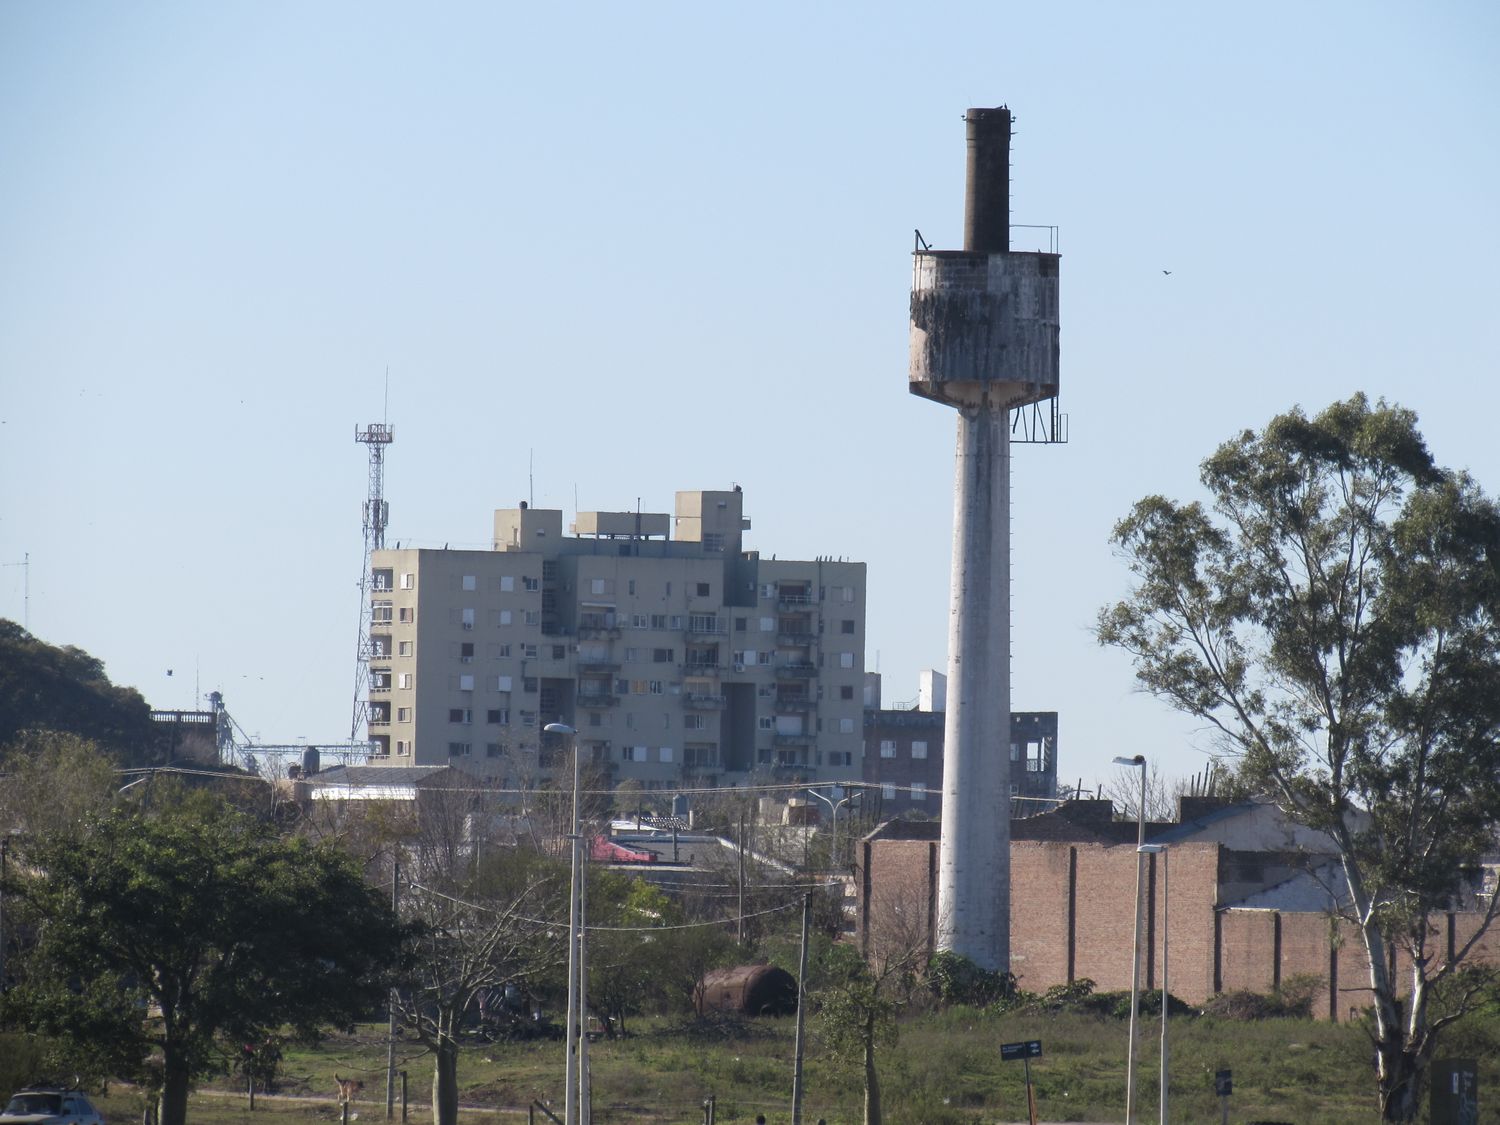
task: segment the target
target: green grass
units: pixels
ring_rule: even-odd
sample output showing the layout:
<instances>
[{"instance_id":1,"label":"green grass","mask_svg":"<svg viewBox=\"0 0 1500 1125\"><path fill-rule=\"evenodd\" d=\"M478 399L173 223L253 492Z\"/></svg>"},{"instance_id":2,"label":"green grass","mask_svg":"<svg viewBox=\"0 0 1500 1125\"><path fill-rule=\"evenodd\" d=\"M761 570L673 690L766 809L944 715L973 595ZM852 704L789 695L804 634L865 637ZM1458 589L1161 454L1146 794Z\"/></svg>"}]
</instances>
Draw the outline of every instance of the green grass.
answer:
<instances>
[{"instance_id":1,"label":"green grass","mask_svg":"<svg viewBox=\"0 0 1500 1125\"><path fill-rule=\"evenodd\" d=\"M1045 1055L1031 1066L1042 1121L1123 1121L1126 1024L1085 1015L1003 1016L956 1007L905 1019L899 1042L879 1055L887 1122L893 1125L974 1125L1025 1120L1024 1067L997 1059L1001 1042L1040 1038ZM1173 1121L1218 1122L1220 1105L1212 1090L1215 1070L1231 1066L1235 1083L1230 1119L1350 1125L1377 1121L1367 1042L1358 1028L1304 1020L1276 1019L1250 1023L1199 1018L1174 1020L1171 1040ZM596 1121L603 1125L619 1122L701 1122L703 1098L716 1095L718 1123L749 1123L761 1111L775 1124L789 1121L794 1021L762 1020L705 1031L675 1020L645 1019L629 1039L594 1043L591 1054ZM361 1125L384 1121L384 1028L368 1027L351 1036L335 1036L317 1048L289 1050L278 1092L321 1102L259 1098L254 1114L227 1080L209 1084L192 1099L190 1118L196 1125L267 1125L339 1121L333 1075L358 1076L367 1083L357 1112ZM563 1062L560 1042L545 1041L467 1046L460 1063L462 1117L499 1122L521 1121L531 1100L551 1101L560 1115ZM827 1057L813 1021L807 1046L805 1122L858 1125L863 1095L858 1072ZM1482 1123L1500 1125L1500 1068L1493 1045L1500 1032L1500 1018L1492 1018L1439 1053L1481 1059ZM412 1044L398 1046L399 1066L408 1072L409 1118L413 1125L429 1125L431 1062ZM1156 1120L1159 1023L1146 1022L1142 1035L1140 1111L1143 1120ZM100 1104L115 1125L141 1120L142 1095L117 1086Z\"/></svg>"}]
</instances>

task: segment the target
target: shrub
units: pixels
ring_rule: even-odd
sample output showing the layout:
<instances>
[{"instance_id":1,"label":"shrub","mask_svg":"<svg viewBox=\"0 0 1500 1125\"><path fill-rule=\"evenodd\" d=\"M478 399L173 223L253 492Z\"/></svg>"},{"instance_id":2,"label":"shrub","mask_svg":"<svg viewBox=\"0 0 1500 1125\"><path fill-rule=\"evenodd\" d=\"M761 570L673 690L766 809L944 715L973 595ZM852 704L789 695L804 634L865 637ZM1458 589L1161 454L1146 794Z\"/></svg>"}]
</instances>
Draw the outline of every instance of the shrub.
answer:
<instances>
[{"instance_id":1,"label":"shrub","mask_svg":"<svg viewBox=\"0 0 1500 1125\"><path fill-rule=\"evenodd\" d=\"M1204 1007L1204 1013L1226 1019L1247 1021L1274 1018L1311 1018L1315 999L1325 986L1324 979L1313 975L1301 975L1288 978L1279 990L1266 994L1243 990L1225 992L1211 999Z\"/></svg>"},{"instance_id":2,"label":"shrub","mask_svg":"<svg viewBox=\"0 0 1500 1125\"><path fill-rule=\"evenodd\" d=\"M967 957L948 951L940 951L929 958L926 976L930 988L939 1001L945 1005L960 1004L978 1007L985 1007L1014 995L1016 991L1015 977L1011 974L984 969Z\"/></svg>"}]
</instances>

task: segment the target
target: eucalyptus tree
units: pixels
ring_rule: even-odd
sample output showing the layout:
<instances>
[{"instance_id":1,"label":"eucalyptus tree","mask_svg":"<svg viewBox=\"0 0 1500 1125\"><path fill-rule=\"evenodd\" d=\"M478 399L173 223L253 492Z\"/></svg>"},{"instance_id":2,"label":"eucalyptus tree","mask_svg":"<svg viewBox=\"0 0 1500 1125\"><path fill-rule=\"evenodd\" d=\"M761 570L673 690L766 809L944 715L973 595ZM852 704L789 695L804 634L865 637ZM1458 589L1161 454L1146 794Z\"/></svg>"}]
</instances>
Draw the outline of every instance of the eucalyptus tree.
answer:
<instances>
[{"instance_id":1,"label":"eucalyptus tree","mask_svg":"<svg viewBox=\"0 0 1500 1125\"><path fill-rule=\"evenodd\" d=\"M1497 900L1475 896L1472 877L1500 825L1500 509L1467 474L1439 467L1420 435L1413 412L1357 395L1310 417L1295 409L1225 443L1200 466L1209 504L1146 496L1114 529L1113 540L1135 576L1129 596L1099 614L1098 639L1129 652L1143 688L1210 726L1247 781L1273 795L1290 819L1325 833L1342 863L1337 911L1357 928L1369 980L1370 1021L1381 1111L1387 1121L1414 1117L1422 1081L1442 1029L1465 1013L1490 977L1471 957L1496 916ZM1475 923L1450 952L1433 919L1454 907L1473 910ZM1402 982L1393 968L1395 949L1404 951Z\"/></svg>"}]
</instances>

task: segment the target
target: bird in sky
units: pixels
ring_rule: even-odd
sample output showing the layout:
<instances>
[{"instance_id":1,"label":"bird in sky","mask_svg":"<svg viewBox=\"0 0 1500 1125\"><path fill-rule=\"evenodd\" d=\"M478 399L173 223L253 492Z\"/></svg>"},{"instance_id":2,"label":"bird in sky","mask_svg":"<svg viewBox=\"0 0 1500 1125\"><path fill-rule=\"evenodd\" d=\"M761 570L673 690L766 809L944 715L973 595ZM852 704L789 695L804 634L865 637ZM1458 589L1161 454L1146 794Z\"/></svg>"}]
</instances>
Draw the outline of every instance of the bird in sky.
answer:
<instances>
[{"instance_id":1,"label":"bird in sky","mask_svg":"<svg viewBox=\"0 0 1500 1125\"><path fill-rule=\"evenodd\" d=\"M1170 276L1173 271L1164 269L1162 271L1163 275Z\"/></svg>"}]
</instances>

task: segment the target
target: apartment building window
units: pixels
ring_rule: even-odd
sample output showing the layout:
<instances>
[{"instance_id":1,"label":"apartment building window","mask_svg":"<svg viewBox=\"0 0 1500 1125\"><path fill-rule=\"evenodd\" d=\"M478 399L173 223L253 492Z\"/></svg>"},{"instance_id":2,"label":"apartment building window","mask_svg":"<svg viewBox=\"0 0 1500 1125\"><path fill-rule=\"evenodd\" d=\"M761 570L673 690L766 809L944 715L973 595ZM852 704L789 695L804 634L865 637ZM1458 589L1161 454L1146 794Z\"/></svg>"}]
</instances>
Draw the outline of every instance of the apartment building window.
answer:
<instances>
[{"instance_id":1,"label":"apartment building window","mask_svg":"<svg viewBox=\"0 0 1500 1125\"><path fill-rule=\"evenodd\" d=\"M839 732L847 734L854 733L854 720L851 718L840 718L839 723Z\"/></svg>"},{"instance_id":2,"label":"apartment building window","mask_svg":"<svg viewBox=\"0 0 1500 1125\"><path fill-rule=\"evenodd\" d=\"M676 631L681 631L684 627L684 619L682 615L669 615L668 619L669 629Z\"/></svg>"},{"instance_id":3,"label":"apartment building window","mask_svg":"<svg viewBox=\"0 0 1500 1125\"><path fill-rule=\"evenodd\" d=\"M597 710L589 712L589 726L597 728L608 724L604 721L608 716L603 712Z\"/></svg>"},{"instance_id":4,"label":"apartment building window","mask_svg":"<svg viewBox=\"0 0 1500 1125\"><path fill-rule=\"evenodd\" d=\"M538 690L538 679L535 677L523 677L523 692L528 693L536 693Z\"/></svg>"},{"instance_id":5,"label":"apartment building window","mask_svg":"<svg viewBox=\"0 0 1500 1125\"><path fill-rule=\"evenodd\" d=\"M415 588L415 574L409 573L403 573L400 577L400 588L404 590L410 590Z\"/></svg>"},{"instance_id":6,"label":"apartment building window","mask_svg":"<svg viewBox=\"0 0 1500 1125\"><path fill-rule=\"evenodd\" d=\"M372 603L372 624L390 624L393 619L393 603L388 600L379 600Z\"/></svg>"},{"instance_id":7,"label":"apartment building window","mask_svg":"<svg viewBox=\"0 0 1500 1125\"><path fill-rule=\"evenodd\" d=\"M533 626L540 624L540 611L534 610L528 610L523 612L524 625Z\"/></svg>"},{"instance_id":8,"label":"apartment building window","mask_svg":"<svg viewBox=\"0 0 1500 1125\"><path fill-rule=\"evenodd\" d=\"M851 586L842 587L842 601L846 603L852 603L855 599L855 588Z\"/></svg>"},{"instance_id":9,"label":"apartment building window","mask_svg":"<svg viewBox=\"0 0 1500 1125\"><path fill-rule=\"evenodd\" d=\"M847 767L852 766L852 752L846 751L841 752L830 752L828 755L828 765L836 767L840 766Z\"/></svg>"},{"instance_id":10,"label":"apartment building window","mask_svg":"<svg viewBox=\"0 0 1500 1125\"><path fill-rule=\"evenodd\" d=\"M411 753L411 741L398 740L395 745L396 749L396 754L400 756L405 756Z\"/></svg>"},{"instance_id":11,"label":"apartment building window","mask_svg":"<svg viewBox=\"0 0 1500 1125\"><path fill-rule=\"evenodd\" d=\"M853 619L843 619L840 624L841 633L847 635L853 635L856 631L856 621Z\"/></svg>"},{"instance_id":12,"label":"apartment building window","mask_svg":"<svg viewBox=\"0 0 1500 1125\"><path fill-rule=\"evenodd\" d=\"M675 650L671 648L658 648L653 650L653 662L658 663L670 663L674 662L675 656Z\"/></svg>"},{"instance_id":13,"label":"apartment building window","mask_svg":"<svg viewBox=\"0 0 1500 1125\"><path fill-rule=\"evenodd\" d=\"M840 688L840 700L852 700L854 697L854 688L850 685L842 685Z\"/></svg>"},{"instance_id":14,"label":"apartment building window","mask_svg":"<svg viewBox=\"0 0 1500 1125\"><path fill-rule=\"evenodd\" d=\"M397 722L402 723L412 722L412 708L408 707L397 707L396 712Z\"/></svg>"},{"instance_id":15,"label":"apartment building window","mask_svg":"<svg viewBox=\"0 0 1500 1125\"><path fill-rule=\"evenodd\" d=\"M689 629L693 632L715 634L719 633L719 623L716 615L708 614L689 614Z\"/></svg>"},{"instance_id":16,"label":"apartment building window","mask_svg":"<svg viewBox=\"0 0 1500 1125\"><path fill-rule=\"evenodd\" d=\"M449 710L448 715L449 722L467 725L471 724L472 720L472 709L454 708Z\"/></svg>"},{"instance_id":17,"label":"apartment building window","mask_svg":"<svg viewBox=\"0 0 1500 1125\"><path fill-rule=\"evenodd\" d=\"M523 587L525 591L531 592L535 592L539 590L540 584L539 579L532 577L527 577L523 576Z\"/></svg>"},{"instance_id":18,"label":"apartment building window","mask_svg":"<svg viewBox=\"0 0 1500 1125\"><path fill-rule=\"evenodd\" d=\"M551 650L553 660L562 660L566 658L567 653L567 649L566 645L560 645L554 644Z\"/></svg>"},{"instance_id":19,"label":"apartment building window","mask_svg":"<svg viewBox=\"0 0 1500 1125\"><path fill-rule=\"evenodd\" d=\"M601 595L605 593L606 584L604 579L600 578L595 578L591 580L591 593L595 595Z\"/></svg>"},{"instance_id":20,"label":"apartment building window","mask_svg":"<svg viewBox=\"0 0 1500 1125\"><path fill-rule=\"evenodd\" d=\"M460 691L472 692L475 687L475 677L471 674L464 674L459 676L459 682L458 686Z\"/></svg>"},{"instance_id":21,"label":"apartment building window","mask_svg":"<svg viewBox=\"0 0 1500 1125\"><path fill-rule=\"evenodd\" d=\"M672 763L673 759L674 751L672 747L663 746L659 748L659 761L662 763Z\"/></svg>"},{"instance_id":22,"label":"apartment building window","mask_svg":"<svg viewBox=\"0 0 1500 1125\"><path fill-rule=\"evenodd\" d=\"M765 632L774 632L776 628L776 618L768 616L764 616L760 618L760 631Z\"/></svg>"},{"instance_id":23,"label":"apartment building window","mask_svg":"<svg viewBox=\"0 0 1500 1125\"><path fill-rule=\"evenodd\" d=\"M461 585L462 591L469 592L477 591L477 577L474 575L462 575Z\"/></svg>"},{"instance_id":24,"label":"apartment building window","mask_svg":"<svg viewBox=\"0 0 1500 1125\"><path fill-rule=\"evenodd\" d=\"M881 740L879 749L880 757L888 759L895 758L896 754L896 744L894 740Z\"/></svg>"},{"instance_id":25,"label":"apartment building window","mask_svg":"<svg viewBox=\"0 0 1500 1125\"><path fill-rule=\"evenodd\" d=\"M397 649L398 655L404 657L409 657L413 655L413 642L409 640L398 641Z\"/></svg>"},{"instance_id":26,"label":"apartment building window","mask_svg":"<svg viewBox=\"0 0 1500 1125\"><path fill-rule=\"evenodd\" d=\"M524 710L520 712L521 725L528 728L536 726L537 720L536 712Z\"/></svg>"},{"instance_id":27,"label":"apartment building window","mask_svg":"<svg viewBox=\"0 0 1500 1125\"><path fill-rule=\"evenodd\" d=\"M472 744L467 742L455 742L448 742L448 754L453 757L470 755L472 748Z\"/></svg>"},{"instance_id":28,"label":"apartment building window","mask_svg":"<svg viewBox=\"0 0 1500 1125\"><path fill-rule=\"evenodd\" d=\"M773 650L763 650L758 653L757 664L763 666L768 666L772 664L774 655Z\"/></svg>"},{"instance_id":29,"label":"apartment building window","mask_svg":"<svg viewBox=\"0 0 1500 1125\"><path fill-rule=\"evenodd\" d=\"M688 730L701 731L706 729L705 717L700 714L688 714L684 716L684 728Z\"/></svg>"},{"instance_id":30,"label":"apartment building window","mask_svg":"<svg viewBox=\"0 0 1500 1125\"><path fill-rule=\"evenodd\" d=\"M636 583L635 579L627 579L627 591L630 596L634 596L636 593Z\"/></svg>"},{"instance_id":31,"label":"apartment building window","mask_svg":"<svg viewBox=\"0 0 1500 1125\"><path fill-rule=\"evenodd\" d=\"M494 658L509 658L511 655L511 645L507 643L494 646L492 646L493 654Z\"/></svg>"},{"instance_id":32,"label":"apartment building window","mask_svg":"<svg viewBox=\"0 0 1500 1125\"><path fill-rule=\"evenodd\" d=\"M766 731L773 731L775 728L774 718L771 716L758 716L758 729Z\"/></svg>"},{"instance_id":33,"label":"apartment building window","mask_svg":"<svg viewBox=\"0 0 1500 1125\"><path fill-rule=\"evenodd\" d=\"M397 684L400 689L410 689L412 686L412 674L404 672L397 675Z\"/></svg>"},{"instance_id":34,"label":"apartment building window","mask_svg":"<svg viewBox=\"0 0 1500 1125\"><path fill-rule=\"evenodd\" d=\"M1021 751L1020 744L1013 742L1010 745L1010 759L1013 761L1019 761L1021 758Z\"/></svg>"},{"instance_id":35,"label":"apartment building window","mask_svg":"<svg viewBox=\"0 0 1500 1125\"><path fill-rule=\"evenodd\" d=\"M927 798L927 790L924 782L914 781L911 786L911 791L910 796L913 801L925 801Z\"/></svg>"},{"instance_id":36,"label":"apartment building window","mask_svg":"<svg viewBox=\"0 0 1500 1125\"><path fill-rule=\"evenodd\" d=\"M500 708L498 709L488 709L486 713L487 723L491 725L509 725L510 717L510 713L508 708Z\"/></svg>"},{"instance_id":37,"label":"apartment building window","mask_svg":"<svg viewBox=\"0 0 1500 1125\"><path fill-rule=\"evenodd\" d=\"M743 632L747 631L748 618L744 617L734 617L734 630L737 632Z\"/></svg>"},{"instance_id":38,"label":"apartment building window","mask_svg":"<svg viewBox=\"0 0 1500 1125\"><path fill-rule=\"evenodd\" d=\"M496 616L496 622L498 626L503 627L512 625L513 621L513 614L511 610L500 610Z\"/></svg>"},{"instance_id":39,"label":"apartment building window","mask_svg":"<svg viewBox=\"0 0 1500 1125\"><path fill-rule=\"evenodd\" d=\"M839 667L846 669L854 668L854 654L850 652L839 653Z\"/></svg>"},{"instance_id":40,"label":"apartment building window","mask_svg":"<svg viewBox=\"0 0 1500 1125\"><path fill-rule=\"evenodd\" d=\"M528 643L522 645L522 657L528 659L535 659L537 656L537 645L533 643Z\"/></svg>"},{"instance_id":41,"label":"apartment building window","mask_svg":"<svg viewBox=\"0 0 1500 1125\"><path fill-rule=\"evenodd\" d=\"M648 627L649 619L645 614L631 614L631 627L637 629L643 629Z\"/></svg>"},{"instance_id":42,"label":"apartment building window","mask_svg":"<svg viewBox=\"0 0 1500 1125\"><path fill-rule=\"evenodd\" d=\"M702 582L696 583L696 593L698 597L707 597L711 596L711 587L710 583Z\"/></svg>"},{"instance_id":43,"label":"apartment building window","mask_svg":"<svg viewBox=\"0 0 1500 1125\"><path fill-rule=\"evenodd\" d=\"M632 683L627 679L620 678L614 681L614 694L619 695L631 694L632 689Z\"/></svg>"},{"instance_id":44,"label":"apartment building window","mask_svg":"<svg viewBox=\"0 0 1500 1125\"><path fill-rule=\"evenodd\" d=\"M461 622L463 630L473 630L475 622L475 610L472 608L463 608L461 611Z\"/></svg>"},{"instance_id":45,"label":"apartment building window","mask_svg":"<svg viewBox=\"0 0 1500 1125\"><path fill-rule=\"evenodd\" d=\"M466 663L473 663L475 652L475 647L473 643L466 642L460 644L460 650L459 657L461 662Z\"/></svg>"},{"instance_id":46,"label":"apartment building window","mask_svg":"<svg viewBox=\"0 0 1500 1125\"><path fill-rule=\"evenodd\" d=\"M414 623L415 615L415 611L414 607L401 607L398 616L400 623L407 624Z\"/></svg>"},{"instance_id":47,"label":"apartment building window","mask_svg":"<svg viewBox=\"0 0 1500 1125\"><path fill-rule=\"evenodd\" d=\"M659 680L648 680L649 694L656 695L663 695L663 681Z\"/></svg>"},{"instance_id":48,"label":"apartment building window","mask_svg":"<svg viewBox=\"0 0 1500 1125\"><path fill-rule=\"evenodd\" d=\"M664 596L670 598L672 594L672 583L668 580L664 586Z\"/></svg>"},{"instance_id":49,"label":"apartment building window","mask_svg":"<svg viewBox=\"0 0 1500 1125\"><path fill-rule=\"evenodd\" d=\"M664 630L668 628L668 622L667 615L663 614L652 614L649 619L650 621L650 628L656 630Z\"/></svg>"},{"instance_id":50,"label":"apartment building window","mask_svg":"<svg viewBox=\"0 0 1500 1125\"><path fill-rule=\"evenodd\" d=\"M499 586L501 592L513 592L515 587L514 584L514 576L507 575L500 577Z\"/></svg>"},{"instance_id":51,"label":"apartment building window","mask_svg":"<svg viewBox=\"0 0 1500 1125\"><path fill-rule=\"evenodd\" d=\"M647 762L648 748L644 746L628 746L622 748L622 760L629 762Z\"/></svg>"},{"instance_id":52,"label":"apartment building window","mask_svg":"<svg viewBox=\"0 0 1500 1125\"><path fill-rule=\"evenodd\" d=\"M776 589L774 584L761 584L759 588L759 596L764 599L774 598L776 595Z\"/></svg>"},{"instance_id":53,"label":"apartment building window","mask_svg":"<svg viewBox=\"0 0 1500 1125\"><path fill-rule=\"evenodd\" d=\"M635 720L636 716L632 713L626 713L624 716L625 723L624 724L627 730L634 730L636 725Z\"/></svg>"},{"instance_id":54,"label":"apartment building window","mask_svg":"<svg viewBox=\"0 0 1500 1125\"><path fill-rule=\"evenodd\" d=\"M486 743L486 756L489 758L497 758L501 756L502 748L501 743Z\"/></svg>"},{"instance_id":55,"label":"apartment building window","mask_svg":"<svg viewBox=\"0 0 1500 1125\"><path fill-rule=\"evenodd\" d=\"M884 784L880 787L883 800L894 800L896 796L896 787L892 784Z\"/></svg>"}]
</instances>

